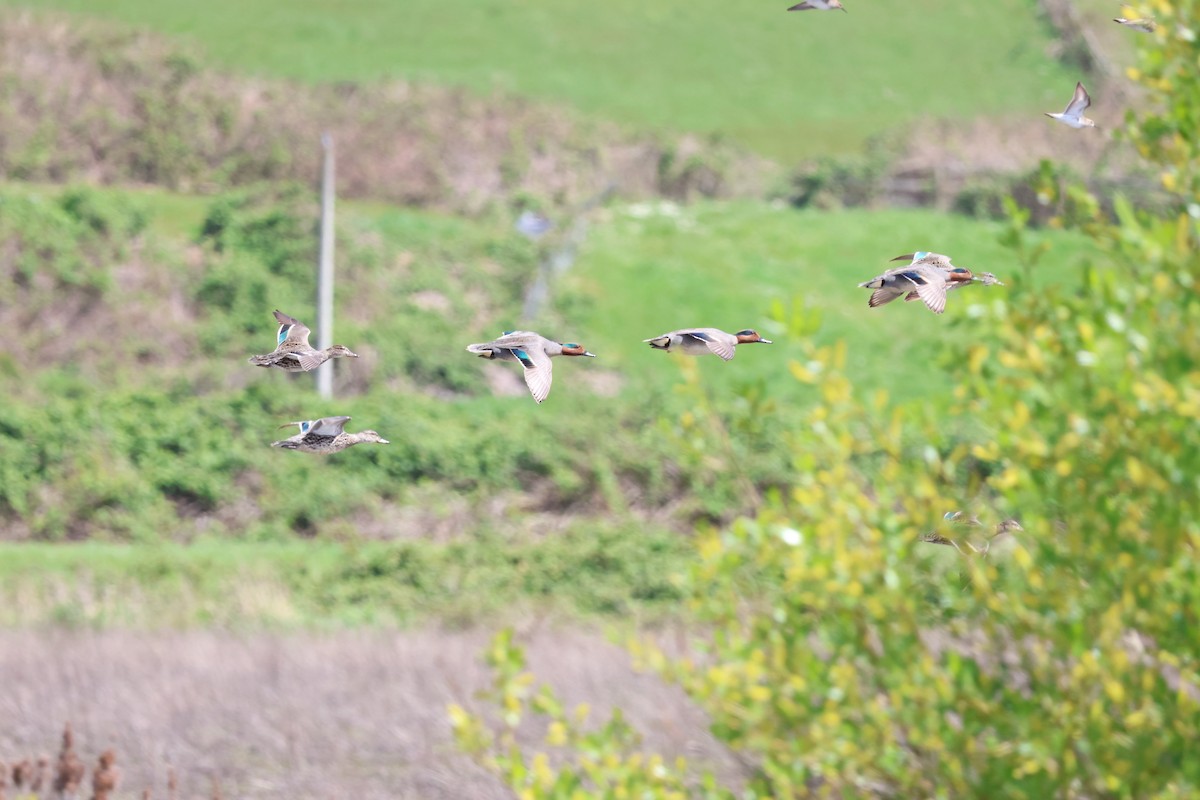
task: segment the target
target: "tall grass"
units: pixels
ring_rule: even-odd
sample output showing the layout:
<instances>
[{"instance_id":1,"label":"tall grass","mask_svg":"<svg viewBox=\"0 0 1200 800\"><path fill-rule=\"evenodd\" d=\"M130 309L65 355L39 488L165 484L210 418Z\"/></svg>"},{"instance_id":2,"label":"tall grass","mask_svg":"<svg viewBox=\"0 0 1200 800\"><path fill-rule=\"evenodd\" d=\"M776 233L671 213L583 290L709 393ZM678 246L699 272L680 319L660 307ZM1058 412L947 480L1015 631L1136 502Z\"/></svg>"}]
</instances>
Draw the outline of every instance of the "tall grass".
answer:
<instances>
[{"instance_id":1,"label":"tall grass","mask_svg":"<svg viewBox=\"0 0 1200 800\"><path fill-rule=\"evenodd\" d=\"M87 798L99 753L112 747L123 775L113 798L134 798L148 788L154 800L192 800L220 796L245 800L286 797L301 800L338 797L501 800L512 794L485 770L454 749L444 712L447 702L466 702L488 683L490 675L476 655L486 642L487 633L429 629L403 632L371 631L248 635L207 631L163 632L152 636L124 631L0 631L0 714L0 761L35 761L40 749L48 750L41 799L49 800L63 719L72 719L74 756L87 768L81 796ZM634 672L625 653L592 630L567 630L530 619L530 659L543 674L552 673L563 697L577 703L586 698L602 713L619 704L647 732L651 747L714 764L723 774L736 775L740 767L707 731L704 716L681 692L653 676ZM27 800L28 783L14 797Z\"/></svg>"}]
</instances>

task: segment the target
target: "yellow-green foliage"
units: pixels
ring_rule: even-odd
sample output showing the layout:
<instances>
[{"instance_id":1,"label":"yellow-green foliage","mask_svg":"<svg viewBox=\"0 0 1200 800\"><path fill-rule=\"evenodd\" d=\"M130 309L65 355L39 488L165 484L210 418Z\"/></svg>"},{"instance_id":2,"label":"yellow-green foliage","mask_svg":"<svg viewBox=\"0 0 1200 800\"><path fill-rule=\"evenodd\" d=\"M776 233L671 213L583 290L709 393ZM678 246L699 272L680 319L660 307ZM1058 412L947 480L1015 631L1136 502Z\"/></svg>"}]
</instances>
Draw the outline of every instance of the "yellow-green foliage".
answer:
<instances>
[{"instance_id":1,"label":"yellow-green foliage","mask_svg":"<svg viewBox=\"0 0 1200 800\"><path fill-rule=\"evenodd\" d=\"M1127 75L1147 89L1157 105L1156 112L1140 115L1129 111L1125 134L1137 147L1141 155L1160 167L1163 186L1177 193L1188 202L1196 202L1200 197L1200 139L1196 136L1200 125L1200 105L1196 102L1200 92L1200 72L1197 68L1198 41L1200 34L1200 5L1193 0L1145 0L1127 6L1128 16L1153 17L1157 22L1152 45L1140 48L1138 67L1129 67Z\"/></svg>"},{"instance_id":2,"label":"yellow-green foliage","mask_svg":"<svg viewBox=\"0 0 1200 800\"><path fill-rule=\"evenodd\" d=\"M583 732L591 711L585 703L568 712L549 686L534 687L535 678L526 668L524 652L514 643L511 629L497 634L487 654L487 662L496 675L493 686L485 698L495 704L500 714L499 732L494 735L483 719L454 704L450 709L451 723L459 745L498 773L522 800L563 800L596 796L653 800L682 800L690 794L684 777L686 762L681 758L670 764L657 755L646 755L639 751L640 738L617 709L608 722L589 733ZM517 742L518 729L533 720L545 726L544 749L527 756Z\"/></svg>"},{"instance_id":3,"label":"yellow-green foliage","mask_svg":"<svg viewBox=\"0 0 1200 800\"><path fill-rule=\"evenodd\" d=\"M1074 188L1067 225L1083 225L1102 251L1073 290L1038 288L1036 266L1056 253L1027 247L1016 208L1007 240L1025 272L1003 291L965 290L952 299L973 305L966 321L948 327L943 347L960 380L953 394L898 408L883 395L862 399L843 370L845 345L816 348L791 366L795 378L818 388L820 399L790 436L794 473L791 488L765 500L758 516L698 537L699 560L688 581L703 637L693 658L669 657L647 642L631 646L638 661L675 679L710 713L714 732L756 768L745 797L1186 798L1200 794L1200 637L1200 321L1196 142L1200 139L1200 85L1195 76L1197 48L1189 27L1199 3L1156 3L1158 53L1144 57L1146 80L1168 101L1164 115L1150 117L1133 137L1178 190L1179 211L1155 219L1118 200L1115 224L1098 217L1095 199ZM982 554L922 542L935 528L950 539L972 534ZM940 521L944 511L978 513L986 527L957 530ZM995 522L1018 517L1025 530L984 541ZM800 311L791 320L794 333L805 324Z\"/></svg>"}]
</instances>

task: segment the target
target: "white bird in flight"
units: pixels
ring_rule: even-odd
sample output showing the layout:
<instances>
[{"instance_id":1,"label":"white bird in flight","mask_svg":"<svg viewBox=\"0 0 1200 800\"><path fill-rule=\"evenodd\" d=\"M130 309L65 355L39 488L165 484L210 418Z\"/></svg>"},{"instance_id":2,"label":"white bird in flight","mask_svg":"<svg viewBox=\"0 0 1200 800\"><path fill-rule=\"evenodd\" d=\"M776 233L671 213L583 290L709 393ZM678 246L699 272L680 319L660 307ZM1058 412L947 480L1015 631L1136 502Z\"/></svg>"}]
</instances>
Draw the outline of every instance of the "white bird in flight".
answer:
<instances>
[{"instance_id":1,"label":"white bird in flight","mask_svg":"<svg viewBox=\"0 0 1200 800\"><path fill-rule=\"evenodd\" d=\"M805 0L792 6L786 10L791 11L820 10L824 11L838 9L847 12L840 0Z\"/></svg>"},{"instance_id":2,"label":"white bird in flight","mask_svg":"<svg viewBox=\"0 0 1200 800\"><path fill-rule=\"evenodd\" d=\"M1070 102L1062 113L1056 113L1046 112L1046 116L1050 117L1076 129L1096 126L1094 121L1082 115L1091 103L1090 97L1082 85L1077 82L1074 94Z\"/></svg>"}]
</instances>

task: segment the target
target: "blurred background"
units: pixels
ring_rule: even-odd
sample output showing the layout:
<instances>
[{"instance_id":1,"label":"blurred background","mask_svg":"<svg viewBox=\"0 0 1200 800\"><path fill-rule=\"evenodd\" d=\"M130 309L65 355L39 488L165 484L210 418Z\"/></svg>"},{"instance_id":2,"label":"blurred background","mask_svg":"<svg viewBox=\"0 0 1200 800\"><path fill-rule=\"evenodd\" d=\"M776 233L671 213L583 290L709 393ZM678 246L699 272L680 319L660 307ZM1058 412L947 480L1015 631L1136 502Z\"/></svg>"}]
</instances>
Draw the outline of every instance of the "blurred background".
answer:
<instances>
[{"instance_id":1,"label":"blurred background","mask_svg":"<svg viewBox=\"0 0 1200 800\"><path fill-rule=\"evenodd\" d=\"M847 0L847 12L786 12L787 3L398 1L0 0L0 763L18 798L81 787L96 797L723 797L1185 797L1200 790L1200 763L1184 754L1196 736L1200 431L1196 282L1198 89L1194 0L1126 6L1101 0ZM333 397L318 395L312 376L252 368L246 358L273 349L276 307L318 330L316 305L323 134L336 155L334 340L361 355L331 363ZM862 283L914 250L933 250L1006 283L952 292L943 317L916 303L869 310ZM550 399L534 404L515 365L479 361L463 348L516 328L584 344L598 359L559 360ZM270 449L280 423L337 414L390 440L323 458ZM688 325L757 330L774 345L742 348L731 363L652 352L641 340ZM1096 129L1073 130L1043 116L1064 109L1078 80L1091 92ZM100 754L111 747L122 776L113 793ZM1114 16L1157 19L1150 33L1112 23Z\"/></svg>"}]
</instances>

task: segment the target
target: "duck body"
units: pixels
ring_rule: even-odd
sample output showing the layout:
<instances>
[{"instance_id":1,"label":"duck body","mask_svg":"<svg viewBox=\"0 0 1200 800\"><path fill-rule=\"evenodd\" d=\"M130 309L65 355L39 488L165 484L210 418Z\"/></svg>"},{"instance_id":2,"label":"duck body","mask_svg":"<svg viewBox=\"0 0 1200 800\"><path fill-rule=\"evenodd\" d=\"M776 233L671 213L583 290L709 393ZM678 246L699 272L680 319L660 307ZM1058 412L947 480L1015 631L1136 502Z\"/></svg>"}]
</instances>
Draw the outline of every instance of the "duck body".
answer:
<instances>
[{"instance_id":1,"label":"duck body","mask_svg":"<svg viewBox=\"0 0 1200 800\"><path fill-rule=\"evenodd\" d=\"M735 356L735 348L738 344L753 343L771 344L771 340L765 340L753 329L745 329L735 333L730 333L714 328L691 328L673 331L645 340L652 348L695 356L711 354L716 355L727 362Z\"/></svg>"},{"instance_id":2,"label":"duck body","mask_svg":"<svg viewBox=\"0 0 1200 800\"><path fill-rule=\"evenodd\" d=\"M937 314L943 313L945 308L946 289L950 273L955 269L947 256L929 252L919 252L895 258L891 261L912 260L908 265L890 269L870 280L859 284L860 288L869 288L874 290L868 302L869 307L876 308L912 293L922 299L930 310Z\"/></svg>"},{"instance_id":3,"label":"duck body","mask_svg":"<svg viewBox=\"0 0 1200 800\"><path fill-rule=\"evenodd\" d=\"M965 268L955 268L949 277L946 287L947 292L960 288L974 282L978 282L985 286L1004 285L992 272L985 272L977 274ZM919 294L914 291L905 296L906 303L920 299Z\"/></svg>"},{"instance_id":4,"label":"duck body","mask_svg":"<svg viewBox=\"0 0 1200 800\"><path fill-rule=\"evenodd\" d=\"M902 296L909 302L919 299L924 301L930 310L937 314L944 313L946 294L950 291L973 282L980 282L986 285L1004 285L991 272L977 274L966 268L953 265L949 256L925 251L897 256L891 261L909 261L908 265L889 270L869 281L859 284L860 287L875 289L869 301L869 307L877 307L888 303Z\"/></svg>"},{"instance_id":5,"label":"duck body","mask_svg":"<svg viewBox=\"0 0 1200 800\"><path fill-rule=\"evenodd\" d=\"M548 396L553 382L553 367L551 359L560 356L577 356L596 357L581 345L574 343L561 343L531 331L509 331L493 341L468 345L466 350L484 359L519 362L523 367L525 381L535 402L541 404Z\"/></svg>"},{"instance_id":6,"label":"duck body","mask_svg":"<svg viewBox=\"0 0 1200 800\"><path fill-rule=\"evenodd\" d=\"M277 347L269 354L250 356L249 363L266 368L274 367L290 372L304 372L313 370L332 358L343 357L358 358L358 355L343 345L334 345L323 350L313 349L309 343L310 329L294 318L275 310L274 315L280 324L277 334Z\"/></svg>"},{"instance_id":7,"label":"duck body","mask_svg":"<svg viewBox=\"0 0 1200 800\"><path fill-rule=\"evenodd\" d=\"M976 274L969 269L952 265L948 256L926 252L917 252L896 257L891 261L909 260L913 263L931 263L944 273L946 280L946 292L952 291L975 282L979 282L986 286L999 285L1005 285L992 272L983 272ZM906 303L921 299L919 294L914 291L908 293L905 297Z\"/></svg>"},{"instance_id":8,"label":"duck body","mask_svg":"<svg viewBox=\"0 0 1200 800\"><path fill-rule=\"evenodd\" d=\"M1120 18L1114 18L1113 21L1124 26L1137 31L1147 33L1153 33L1156 27L1156 23L1153 19L1147 18L1138 19Z\"/></svg>"},{"instance_id":9,"label":"duck body","mask_svg":"<svg viewBox=\"0 0 1200 800\"><path fill-rule=\"evenodd\" d=\"M382 438L377 432L370 430L354 433L348 433L344 431L345 424L352 418L348 416L337 416L311 420L291 422L279 427L299 426L300 432L291 438L271 443L273 447L317 454L332 454L362 443L389 444L388 440Z\"/></svg>"}]
</instances>

